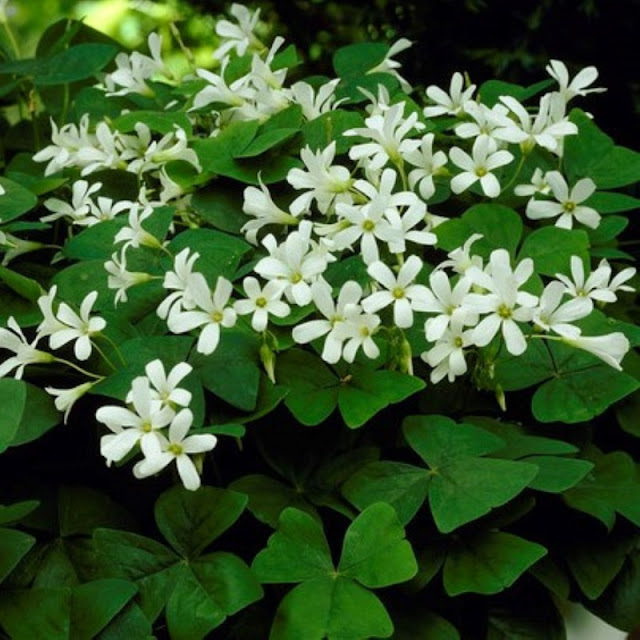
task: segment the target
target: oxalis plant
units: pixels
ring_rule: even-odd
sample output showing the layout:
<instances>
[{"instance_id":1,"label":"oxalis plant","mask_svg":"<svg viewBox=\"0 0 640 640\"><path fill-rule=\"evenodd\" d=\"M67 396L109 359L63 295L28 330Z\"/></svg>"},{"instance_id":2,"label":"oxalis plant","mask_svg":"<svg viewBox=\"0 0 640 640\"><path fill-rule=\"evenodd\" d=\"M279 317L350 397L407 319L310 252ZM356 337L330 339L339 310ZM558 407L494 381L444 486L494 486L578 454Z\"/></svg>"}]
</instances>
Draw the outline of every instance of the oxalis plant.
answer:
<instances>
[{"instance_id":1,"label":"oxalis plant","mask_svg":"<svg viewBox=\"0 0 640 640\"><path fill-rule=\"evenodd\" d=\"M563 639L563 605L575 600L624 631L640 625L639 377L633 257L624 251L625 212L639 208L631 189L640 181L640 154L614 143L578 105L600 91L594 66L572 72L553 59L539 83L527 88L490 79L479 86L455 72L448 87L412 88L399 72L398 56L410 42L353 44L334 53L335 78L304 76L296 51L279 37L265 43L259 12L236 4L217 23L211 68L198 68L175 32L190 70L178 78L163 60L163 38L152 32L145 52L122 52L115 42L77 21L56 22L42 37L35 57L1 63L5 167L0 200L1 283L0 448L3 452L0 518L0 625L2 637L18 640L173 638L293 639Z\"/></svg>"}]
</instances>

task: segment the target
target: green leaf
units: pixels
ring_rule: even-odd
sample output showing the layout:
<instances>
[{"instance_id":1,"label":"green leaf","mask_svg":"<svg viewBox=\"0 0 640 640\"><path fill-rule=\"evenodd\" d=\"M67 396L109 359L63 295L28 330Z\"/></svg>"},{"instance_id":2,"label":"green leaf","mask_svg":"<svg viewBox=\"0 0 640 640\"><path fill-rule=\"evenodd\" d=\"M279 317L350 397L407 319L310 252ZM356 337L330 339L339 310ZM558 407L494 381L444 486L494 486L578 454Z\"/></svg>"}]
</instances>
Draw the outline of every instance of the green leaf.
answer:
<instances>
[{"instance_id":1,"label":"green leaf","mask_svg":"<svg viewBox=\"0 0 640 640\"><path fill-rule=\"evenodd\" d=\"M600 213L614 213L634 210L640 208L640 199L631 196L623 193L598 191L584 202L584 205L594 208Z\"/></svg>"},{"instance_id":2,"label":"green leaf","mask_svg":"<svg viewBox=\"0 0 640 640\"><path fill-rule=\"evenodd\" d=\"M98 559L105 577L121 578L136 583L139 590L139 604L146 616L152 621L159 615L175 585L175 568L180 558L165 546L151 539L130 532L99 528L94 531L93 538Z\"/></svg>"},{"instance_id":3,"label":"green leaf","mask_svg":"<svg viewBox=\"0 0 640 640\"><path fill-rule=\"evenodd\" d=\"M443 533L447 533L490 512L492 508L503 505L525 489L538 472L537 466L525 463L477 457L500 448L504 442L492 434L472 425L459 425L446 417L438 416L410 416L402 423L405 436L411 447L430 465L429 504L438 529Z\"/></svg>"},{"instance_id":4,"label":"green leaf","mask_svg":"<svg viewBox=\"0 0 640 640\"><path fill-rule=\"evenodd\" d=\"M544 591L528 589L526 598L513 598L504 603L497 603L488 609L488 624L486 640L566 640L565 621L548 594Z\"/></svg>"},{"instance_id":5,"label":"green leaf","mask_svg":"<svg viewBox=\"0 0 640 640\"><path fill-rule=\"evenodd\" d=\"M443 573L444 586L448 595L453 596L469 592L487 595L498 593L509 587L530 567L547 553L546 549L540 545L523 539L514 535L498 531L487 531L455 543L446 558Z\"/></svg>"},{"instance_id":6,"label":"green leaf","mask_svg":"<svg viewBox=\"0 0 640 640\"><path fill-rule=\"evenodd\" d=\"M366 508L349 527L345 535L338 571L341 575L353 578L365 586L371 588L383 587L409 580L416 574L418 569L411 545L405 538L405 531L392 506L382 502L378 502Z\"/></svg>"},{"instance_id":7,"label":"green leaf","mask_svg":"<svg viewBox=\"0 0 640 640\"><path fill-rule=\"evenodd\" d=\"M217 276L223 276L232 280L244 254L251 250L250 245L240 238L212 229L189 229L177 235L168 246L169 250L175 254L186 248L200 254L195 264L195 269L204 273L213 289Z\"/></svg>"},{"instance_id":8,"label":"green leaf","mask_svg":"<svg viewBox=\"0 0 640 640\"><path fill-rule=\"evenodd\" d=\"M138 638L141 640L154 640L155 636L152 635L152 626L141 609L134 601L130 601L109 623L96 637L96 640L120 640L123 638Z\"/></svg>"},{"instance_id":9,"label":"green leaf","mask_svg":"<svg viewBox=\"0 0 640 640\"><path fill-rule=\"evenodd\" d=\"M425 382L419 378L396 371L386 370L374 370L354 365L347 381L341 383L338 393L338 406L347 426L351 428L357 428L368 422L373 416L388 405L402 401L425 387Z\"/></svg>"},{"instance_id":10,"label":"green leaf","mask_svg":"<svg viewBox=\"0 0 640 640\"><path fill-rule=\"evenodd\" d=\"M538 467L538 473L530 483L529 487L536 490L554 493L560 493L569 489L574 486L584 478L594 467L593 463L585 460L566 458L555 456L532 456L524 458L524 461L534 464Z\"/></svg>"},{"instance_id":11,"label":"green leaf","mask_svg":"<svg viewBox=\"0 0 640 640\"><path fill-rule=\"evenodd\" d=\"M594 613L613 626L631 633L640 623L640 610L637 605L640 600L640 551L634 550L626 561L622 569L600 598L593 602L586 602L585 606Z\"/></svg>"},{"instance_id":12,"label":"green leaf","mask_svg":"<svg viewBox=\"0 0 640 640\"><path fill-rule=\"evenodd\" d=\"M479 97L482 103L489 107L492 107L499 102L500 96L512 96L522 103L552 85L553 80L547 79L527 87L499 80L488 80L481 85L478 91Z\"/></svg>"},{"instance_id":13,"label":"green leaf","mask_svg":"<svg viewBox=\"0 0 640 640\"><path fill-rule=\"evenodd\" d=\"M443 466L456 459L469 456L478 456L493 452L501 448L504 443L502 439L478 427L467 424L459 424L447 416L432 415L408 416L403 423L403 430L406 438L411 447L430 465L437 467Z\"/></svg>"},{"instance_id":14,"label":"green leaf","mask_svg":"<svg viewBox=\"0 0 640 640\"><path fill-rule=\"evenodd\" d=\"M23 412L20 419L20 423L11 443L11 446L23 445L39 438L61 422L62 416L55 407L53 398L42 389L30 383L25 383L26 395Z\"/></svg>"},{"instance_id":15,"label":"green leaf","mask_svg":"<svg viewBox=\"0 0 640 640\"><path fill-rule=\"evenodd\" d=\"M634 539L630 537L623 538L619 535L609 533L591 537L572 540L565 553L567 563L582 592L591 600L598 599L622 568L628 555L634 546Z\"/></svg>"},{"instance_id":16,"label":"green leaf","mask_svg":"<svg viewBox=\"0 0 640 640\"><path fill-rule=\"evenodd\" d=\"M272 129L256 136L248 146L240 153L235 154L235 158L252 158L258 156L290 139L299 132L299 128L281 128L277 129Z\"/></svg>"},{"instance_id":17,"label":"green leaf","mask_svg":"<svg viewBox=\"0 0 640 640\"><path fill-rule=\"evenodd\" d=\"M595 163L590 167L591 174L590 175L600 189L612 189L634 184L640 181L640 153L622 146L615 146L603 157L597 158Z\"/></svg>"},{"instance_id":18,"label":"green leaf","mask_svg":"<svg viewBox=\"0 0 640 640\"><path fill-rule=\"evenodd\" d=\"M320 358L308 352L297 349L289 349L277 360L277 373L279 382L291 389L285 398L285 404L297 420L306 425L312 426L321 423L332 413L338 402L339 388L339 380Z\"/></svg>"},{"instance_id":19,"label":"green leaf","mask_svg":"<svg viewBox=\"0 0 640 640\"><path fill-rule=\"evenodd\" d=\"M190 361L200 376L204 387L226 402L239 409L246 411L252 411L256 407L260 383L261 371L259 367L259 337L254 333L245 332L239 329L230 329L222 331L219 345L213 353L207 356L195 353L191 356Z\"/></svg>"},{"instance_id":20,"label":"green leaf","mask_svg":"<svg viewBox=\"0 0 640 640\"><path fill-rule=\"evenodd\" d=\"M155 516L158 527L166 539L178 553L187 558L196 557L239 518L247 503L247 497L237 492L211 487L202 487L197 491L189 491L180 486L175 486L159 496L155 506Z\"/></svg>"},{"instance_id":21,"label":"green leaf","mask_svg":"<svg viewBox=\"0 0 640 640\"><path fill-rule=\"evenodd\" d=\"M603 454L594 449L589 452L588 458L595 463L595 467L580 483L563 494L564 500L570 507L584 512L598 519L609 529L613 527L616 512L620 513L631 520L635 525L640 526L640 511L636 505L637 501L632 497L637 495L640 485L633 460L627 453L619 451Z\"/></svg>"},{"instance_id":22,"label":"green leaf","mask_svg":"<svg viewBox=\"0 0 640 640\"><path fill-rule=\"evenodd\" d=\"M523 226L521 216L515 210L500 204L477 204L468 209L460 218L449 220L436 227L434 231L438 238L438 247L450 251L462 246L467 239L474 233L480 233L484 237L473 243L473 253L485 258L489 257L491 251L500 248L507 249L513 257L522 234Z\"/></svg>"},{"instance_id":23,"label":"green leaf","mask_svg":"<svg viewBox=\"0 0 640 640\"><path fill-rule=\"evenodd\" d=\"M189 640L204 637L228 617L262 597L262 589L256 578L247 565L234 554L218 552L204 556L189 564L182 567L178 576L175 588L167 604L166 616L171 638Z\"/></svg>"},{"instance_id":24,"label":"green leaf","mask_svg":"<svg viewBox=\"0 0 640 640\"><path fill-rule=\"evenodd\" d=\"M68 640L70 636L71 591L68 587L58 589L38 589L24 590L20 589L4 591L0 600L0 624L8 635L14 640Z\"/></svg>"},{"instance_id":25,"label":"green leaf","mask_svg":"<svg viewBox=\"0 0 640 640\"><path fill-rule=\"evenodd\" d=\"M91 43L75 45L45 60L35 74L34 80L37 85L42 86L65 84L89 78L102 69L114 58L117 52L117 48L111 44Z\"/></svg>"},{"instance_id":26,"label":"green leaf","mask_svg":"<svg viewBox=\"0 0 640 640\"><path fill-rule=\"evenodd\" d=\"M405 525L413 518L426 499L428 491L429 477L428 471L422 468L400 462L381 461L368 464L351 476L342 487L342 493L348 500L358 508L362 510L377 502L384 502L392 506L395 510L401 523Z\"/></svg>"},{"instance_id":27,"label":"green leaf","mask_svg":"<svg viewBox=\"0 0 640 640\"><path fill-rule=\"evenodd\" d=\"M528 257L533 259L537 273L554 277L556 273L565 273L568 269L572 255L579 256L584 262L589 260L589 238L586 232L582 230L574 230L562 229L555 226L547 226L535 230L525 238L518 256L518 261Z\"/></svg>"},{"instance_id":28,"label":"green leaf","mask_svg":"<svg viewBox=\"0 0 640 640\"><path fill-rule=\"evenodd\" d=\"M193 194L191 201L191 206L197 214L214 227L222 231L233 234L239 234L242 227L250 218L243 211L243 200L238 190L222 189L216 184L217 188L212 190L202 189Z\"/></svg>"},{"instance_id":29,"label":"green leaf","mask_svg":"<svg viewBox=\"0 0 640 640\"><path fill-rule=\"evenodd\" d=\"M36 541L34 537L21 531L0 527L0 582L2 582L18 563L34 545Z\"/></svg>"},{"instance_id":30,"label":"green leaf","mask_svg":"<svg viewBox=\"0 0 640 640\"><path fill-rule=\"evenodd\" d=\"M364 126L364 119L359 113L339 109L335 109L321 115L305 124L302 129L304 141L313 152L323 150L331 144L334 139L336 143L336 155L345 154L354 143L354 137L342 135L347 130Z\"/></svg>"},{"instance_id":31,"label":"green leaf","mask_svg":"<svg viewBox=\"0 0 640 640\"><path fill-rule=\"evenodd\" d=\"M584 422L602 413L610 406L640 387L640 382L631 376L606 365L596 365L562 369L556 373L556 376L539 387L534 394L532 401L532 410L535 418L541 422L556 422L575 423Z\"/></svg>"},{"instance_id":32,"label":"green leaf","mask_svg":"<svg viewBox=\"0 0 640 640\"><path fill-rule=\"evenodd\" d=\"M568 178L570 183L574 182L583 177L593 177L593 167L601 158L605 158L614 145L613 140L603 132L599 128L590 117L581 110L575 108L571 111L569 120L578 126L578 135L567 136L564 146L564 160ZM605 186L596 182L599 189Z\"/></svg>"},{"instance_id":33,"label":"green leaf","mask_svg":"<svg viewBox=\"0 0 640 640\"><path fill-rule=\"evenodd\" d=\"M423 611L411 610L410 614L398 615L394 613L393 619L395 628L393 636L394 640L414 640L417 638L422 638L432 640L460 640L460 635L455 627L444 618L430 611Z\"/></svg>"},{"instance_id":34,"label":"green leaf","mask_svg":"<svg viewBox=\"0 0 640 640\"><path fill-rule=\"evenodd\" d=\"M136 586L132 583L124 580L114 579L101 579L73 587L71 599L71 621L70 638L93 638L118 614L137 592Z\"/></svg>"},{"instance_id":35,"label":"green leaf","mask_svg":"<svg viewBox=\"0 0 640 640\"><path fill-rule=\"evenodd\" d=\"M7 505L0 505L0 525L11 524L19 521L38 507L40 503L36 500L27 500Z\"/></svg>"},{"instance_id":36,"label":"green leaf","mask_svg":"<svg viewBox=\"0 0 640 640\"><path fill-rule=\"evenodd\" d=\"M27 212L31 210L37 205L38 199L35 194L18 183L5 177L0 177L0 186L4 189L4 193L0 198L0 223L5 223L11 220L18 218Z\"/></svg>"},{"instance_id":37,"label":"green leaf","mask_svg":"<svg viewBox=\"0 0 640 640\"><path fill-rule=\"evenodd\" d=\"M279 516L286 507L294 507L318 518L316 511L295 488L268 476L260 474L250 474L235 481L230 485L231 489L247 494L249 500L248 509L257 519L276 529Z\"/></svg>"},{"instance_id":38,"label":"green leaf","mask_svg":"<svg viewBox=\"0 0 640 640\"><path fill-rule=\"evenodd\" d=\"M267 548L258 553L253 562L252 568L263 583L297 582L312 579L319 576L326 576L334 573L330 550L321 525L317 520L307 513L294 508L287 508L280 515L277 531L269 539Z\"/></svg>"},{"instance_id":39,"label":"green leaf","mask_svg":"<svg viewBox=\"0 0 640 640\"><path fill-rule=\"evenodd\" d=\"M305 582L292 589L281 602L278 608L269 638L273 640L321 640L325 638L332 640L357 640L371 638L389 637L393 632L393 624L380 600L372 593L353 581L347 579L324 577Z\"/></svg>"},{"instance_id":40,"label":"green leaf","mask_svg":"<svg viewBox=\"0 0 640 640\"><path fill-rule=\"evenodd\" d=\"M37 281L22 275L7 268L0 266L0 280L6 284L13 291L23 298L35 304L40 296L44 293L42 288Z\"/></svg>"},{"instance_id":41,"label":"green leaf","mask_svg":"<svg viewBox=\"0 0 640 640\"><path fill-rule=\"evenodd\" d=\"M0 418L0 452L4 451L12 443L20 425L25 406L27 395L27 388L25 382L11 378L2 378L0 381L0 404L3 408Z\"/></svg>"},{"instance_id":42,"label":"green leaf","mask_svg":"<svg viewBox=\"0 0 640 640\"><path fill-rule=\"evenodd\" d=\"M389 49L388 45L382 43L365 42L345 46L337 50L333 56L333 66L335 71L338 76L344 79L354 79L359 78L378 65L383 60Z\"/></svg>"}]
</instances>

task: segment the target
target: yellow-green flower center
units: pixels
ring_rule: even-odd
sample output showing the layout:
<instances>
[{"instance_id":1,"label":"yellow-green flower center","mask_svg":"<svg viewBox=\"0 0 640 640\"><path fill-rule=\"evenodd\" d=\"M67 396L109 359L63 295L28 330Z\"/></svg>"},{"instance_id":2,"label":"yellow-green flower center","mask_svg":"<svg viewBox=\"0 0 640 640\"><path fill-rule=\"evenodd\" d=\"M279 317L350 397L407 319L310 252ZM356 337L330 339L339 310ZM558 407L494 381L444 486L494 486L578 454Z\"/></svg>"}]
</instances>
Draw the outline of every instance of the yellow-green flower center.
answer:
<instances>
[{"instance_id":1,"label":"yellow-green flower center","mask_svg":"<svg viewBox=\"0 0 640 640\"><path fill-rule=\"evenodd\" d=\"M267 302L266 298L261 296L256 299L255 302L256 307L264 308L267 304Z\"/></svg>"},{"instance_id":2,"label":"yellow-green flower center","mask_svg":"<svg viewBox=\"0 0 640 640\"><path fill-rule=\"evenodd\" d=\"M400 287L395 287L392 291L392 296L396 299L401 299L405 297L405 292L404 288Z\"/></svg>"},{"instance_id":3,"label":"yellow-green flower center","mask_svg":"<svg viewBox=\"0 0 640 640\"><path fill-rule=\"evenodd\" d=\"M497 313L501 318L508 319L512 317L512 309L505 304L502 304L498 309Z\"/></svg>"},{"instance_id":4,"label":"yellow-green flower center","mask_svg":"<svg viewBox=\"0 0 640 640\"><path fill-rule=\"evenodd\" d=\"M171 443L168 448L168 451L174 455L177 456L181 455L183 452L183 448L180 444L176 443Z\"/></svg>"},{"instance_id":5,"label":"yellow-green flower center","mask_svg":"<svg viewBox=\"0 0 640 640\"><path fill-rule=\"evenodd\" d=\"M478 177L481 178L488 174L488 170L484 167L477 167L475 172Z\"/></svg>"},{"instance_id":6,"label":"yellow-green flower center","mask_svg":"<svg viewBox=\"0 0 640 640\"><path fill-rule=\"evenodd\" d=\"M365 220L362 226L362 227L365 232L371 232L374 230L375 226L375 222L371 220Z\"/></svg>"},{"instance_id":7,"label":"yellow-green flower center","mask_svg":"<svg viewBox=\"0 0 640 640\"><path fill-rule=\"evenodd\" d=\"M570 213L574 212L576 205L575 203L571 201L566 201L568 202L563 203L563 208L565 212Z\"/></svg>"}]
</instances>

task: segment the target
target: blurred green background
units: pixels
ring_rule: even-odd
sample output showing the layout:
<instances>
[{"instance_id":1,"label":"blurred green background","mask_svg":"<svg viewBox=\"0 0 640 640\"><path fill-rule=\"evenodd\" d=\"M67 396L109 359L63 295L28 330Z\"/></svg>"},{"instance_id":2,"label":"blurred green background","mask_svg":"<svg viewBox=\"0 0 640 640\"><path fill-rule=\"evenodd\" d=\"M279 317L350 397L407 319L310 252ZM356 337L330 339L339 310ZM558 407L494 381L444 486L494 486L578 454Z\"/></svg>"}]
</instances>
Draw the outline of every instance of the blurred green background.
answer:
<instances>
[{"instance_id":1,"label":"blurred green background","mask_svg":"<svg viewBox=\"0 0 640 640\"><path fill-rule=\"evenodd\" d=\"M586 65L596 65L600 71L599 85L608 87L608 93L592 96L583 104L618 143L640 148L640 100L639 47L640 0L420 0L413 2L381 0L338 2L327 0L266 1L246 4L253 8L261 7L268 38L278 33L297 46L308 63L307 72L332 75L331 54L342 45L368 40L391 42L403 36L415 42L414 47L400 56L404 74L418 89L429 84L446 85L455 70L467 71L477 84L493 76L524 85L545 78L544 68L550 58L562 59L573 72ZM214 19L227 11L231 3L213 0L1 0L23 57L33 54L38 39L47 26L64 16L84 19L91 26L105 32L129 48L145 47L146 34L155 29L165 34L166 56L176 64L179 58L175 39L170 38L170 25L175 23L184 42L194 51L197 65L211 67L211 52L215 47ZM0 34L6 43L6 32Z\"/></svg>"}]
</instances>

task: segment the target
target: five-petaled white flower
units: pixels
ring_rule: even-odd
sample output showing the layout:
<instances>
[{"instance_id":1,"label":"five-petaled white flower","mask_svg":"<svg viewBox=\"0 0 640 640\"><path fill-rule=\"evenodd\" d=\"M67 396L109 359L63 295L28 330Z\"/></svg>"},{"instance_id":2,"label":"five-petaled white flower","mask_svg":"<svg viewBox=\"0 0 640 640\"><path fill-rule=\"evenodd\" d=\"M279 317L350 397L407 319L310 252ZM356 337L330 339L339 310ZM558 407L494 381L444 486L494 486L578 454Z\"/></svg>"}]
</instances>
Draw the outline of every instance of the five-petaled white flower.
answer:
<instances>
[{"instance_id":1,"label":"five-petaled white flower","mask_svg":"<svg viewBox=\"0 0 640 640\"><path fill-rule=\"evenodd\" d=\"M193 415L191 410L184 408L174 416L168 428L168 437L161 433L156 433L154 438L141 439L140 446L145 458L134 465L133 472L137 478L144 478L157 473L175 461L178 473L186 489L194 491L200 487L201 481L195 465L190 456L212 450L217 445L217 437L211 434L199 434L187 435L193 421Z\"/></svg>"},{"instance_id":2,"label":"five-petaled white flower","mask_svg":"<svg viewBox=\"0 0 640 640\"><path fill-rule=\"evenodd\" d=\"M284 318L291 312L288 304L281 300L283 293L283 287L275 280L270 280L262 287L256 278L249 276L243 279L243 286L247 298L238 300L234 304L234 308L238 315L245 315L252 314L251 323L253 329L258 332L264 331L267 326L270 313L279 318Z\"/></svg>"},{"instance_id":3,"label":"five-petaled white flower","mask_svg":"<svg viewBox=\"0 0 640 640\"><path fill-rule=\"evenodd\" d=\"M471 156L459 147L453 147L450 151L450 158L454 164L465 171L454 176L451 181L451 190L457 194L463 192L476 182L479 181L484 194L494 199L500 194L501 188L500 183L492 171L511 162L514 157L508 150L495 150L495 146L491 139L485 136L480 136L474 142Z\"/></svg>"},{"instance_id":4,"label":"five-petaled white flower","mask_svg":"<svg viewBox=\"0 0 640 640\"><path fill-rule=\"evenodd\" d=\"M0 363L0 378L5 376L15 368L14 378L21 379L26 365L38 363L49 363L55 360L54 356L35 347L40 337L38 334L30 344L14 317L10 316L7 321L8 329L4 328L0 328L0 349L11 351L15 354Z\"/></svg>"},{"instance_id":5,"label":"five-petaled white flower","mask_svg":"<svg viewBox=\"0 0 640 640\"><path fill-rule=\"evenodd\" d=\"M410 328L413 324L413 311L424 311L429 301L429 292L426 286L413 282L423 267L423 261L417 256L411 255L404 263L396 276L388 266L379 260L369 265L367 270L370 276L385 288L374 292L362 300L362 307L366 313L374 313L387 306L393 304L394 324L401 328Z\"/></svg>"},{"instance_id":6,"label":"five-petaled white flower","mask_svg":"<svg viewBox=\"0 0 640 640\"><path fill-rule=\"evenodd\" d=\"M184 333L197 328L202 328L196 347L199 352L209 356L217 347L220 337L220 327L230 328L235 325L237 316L235 310L228 305L233 289L231 282L222 276L218 277L215 289L212 293L204 276L199 273L194 273L189 282L189 292L196 306L194 310L188 310L171 313L168 318L168 327L174 333Z\"/></svg>"},{"instance_id":7,"label":"five-petaled white flower","mask_svg":"<svg viewBox=\"0 0 640 640\"><path fill-rule=\"evenodd\" d=\"M545 179L557 201L531 199L528 203L525 212L527 217L533 220L551 218L559 216L555 224L561 228L572 229L574 219L593 229L598 228L601 217L596 210L581 203L588 199L596 191L596 184L589 178L584 178L579 180L570 191L567 182L559 171L551 171L546 174Z\"/></svg>"}]
</instances>

